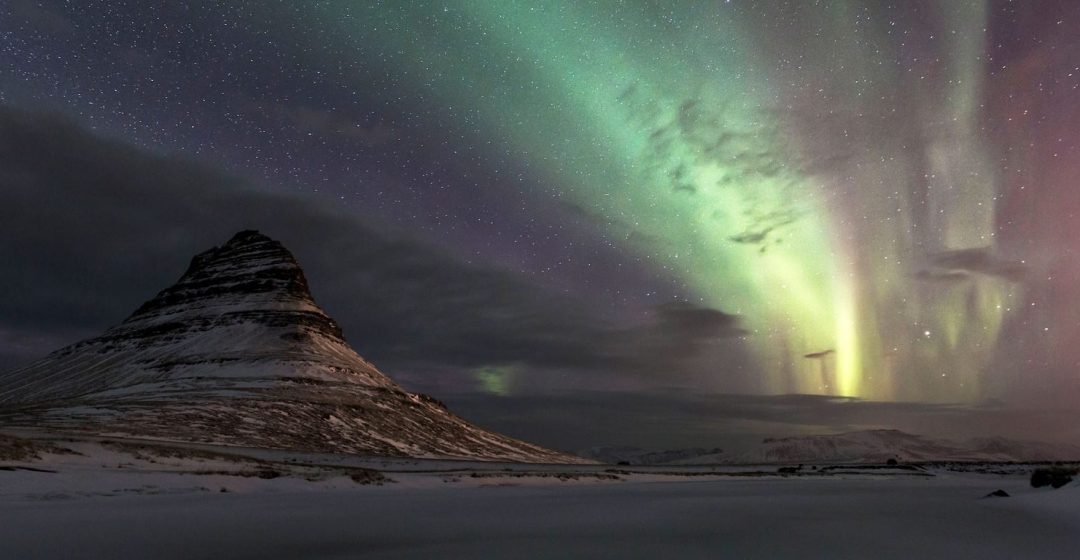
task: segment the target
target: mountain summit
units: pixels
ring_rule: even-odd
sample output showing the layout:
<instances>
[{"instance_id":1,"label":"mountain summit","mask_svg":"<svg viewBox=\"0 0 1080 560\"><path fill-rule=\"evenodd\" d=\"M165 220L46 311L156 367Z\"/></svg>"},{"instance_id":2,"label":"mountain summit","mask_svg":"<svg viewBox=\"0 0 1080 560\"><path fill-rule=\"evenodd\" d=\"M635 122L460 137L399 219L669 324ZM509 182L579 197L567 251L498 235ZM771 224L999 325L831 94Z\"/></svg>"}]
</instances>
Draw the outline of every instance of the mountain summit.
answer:
<instances>
[{"instance_id":1,"label":"mountain summit","mask_svg":"<svg viewBox=\"0 0 1080 560\"><path fill-rule=\"evenodd\" d=\"M460 419L431 397L408 393L357 354L346 342L338 325L315 303L300 265L282 244L256 231L241 231L223 245L196 255L181 279L138 308L129 318L100 336L68 346L27 367L0 375L0 424L43 427L71 431L233 445L398 456L447 457L562 462L575 458L484 430Z\"/></svg>"}]
</instances>

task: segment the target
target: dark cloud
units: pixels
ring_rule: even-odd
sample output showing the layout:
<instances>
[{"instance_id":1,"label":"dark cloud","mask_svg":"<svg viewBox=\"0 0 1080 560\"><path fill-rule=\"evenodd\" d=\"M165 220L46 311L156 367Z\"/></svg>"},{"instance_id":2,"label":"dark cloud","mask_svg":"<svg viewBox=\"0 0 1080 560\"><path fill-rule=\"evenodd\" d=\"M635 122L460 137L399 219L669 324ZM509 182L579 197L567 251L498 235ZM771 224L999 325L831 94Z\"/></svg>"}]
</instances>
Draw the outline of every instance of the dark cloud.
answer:
<instances>
[{"instance_id":1,"label":"dark cloud","mask_svg":"<svg viewBox=\"0 0 1080 560\"><path fill-rule=\"evenodd\" d=\"M392 373L395 367L427 369L513 363L526 368L680 376L691 358L717 340L740 334L735 316L682 303L658 307L649 323L621 326L573 299L542 290L501 269L465 264L400 232L378 231L344 214L302 199L255 192L244 182L188 160L153 155L126 145L101 139L57 117L0 108L0 204L11 218L0 222L0 235L15 242L0 245L0 287L9 296L0 300L0 332L19 332L20 345L9 344L1 356L14 364L117 323L143 301L179 277L191 255L223 242L236 230L253 227L279 239L296 254L309 276L315 297L340 323L359 351Z\"/></svg>"},{"instance_id":2,"label":"dark cloud","mask_svg":"<svg viewBox=\"0 0 1080 560\"><path fill-rule=\"evenodd\" d=\"M1023 280L1026 273L1026 267L1021 263L1004 259L998 256L992 248L986 247L947 251L932 255L931 262L939 270L931 272L939 276L966 272L998 277L1009 281L1018 282Z\"/></svg>"},{"instance_id":3,"label":"dark cloud","mask_svg":"<svg viewBox=\"0 0 1080 560\"><path fill-rule=\"evenodd\" d=\"M803 357L809 359L823 359L835 353L835 350L831 349L805 354Z\"/></svg>"},{"instance_id":4,"label":"dark cloud","mask_svg":"<svg viewBox=\"0 0 1080 560\"><path fill-rule=\"evenodd\" d=\"M785 174L797 170L799 164L789 169L789 162L798 162L798 151L791 149L778 127L760 122L751 124L734 116L735 110L730 103L709 103L697 98L682 99L676 108L667 107L635 84L625 89L619 99L630 111L630 119L649 132L647 146L643 151L642 158L654 179L670 192L685 196L697 196L700 189L734 189L748 209L744 214L748 225L728 236L731 242L755 246L763 254L770 245L781 243L784 233L804 214L794 203L795 197L783 196L776 202L753 189L745 189L746 185L761 184L780 185L772 188L789 190L796 186ZM692 169L714 169L722 172L714 185L697 185L691 173Z\"/></svg>"},{"instance_id":5,"label":"dark cloud","mask_svg":"<svg viewBox=\"0 0 1080 560\"><path fill-rule=\"evenodd\" d=\"M689 350L702 345L708 345L727 338L747 334L738 324L738 317L715 309L701 307L685 302L672 302L658 305L654 311L654 322L632 332L639 344L665 350Z\"/></svg>"},{"instance_id":6,"label":"dark cloud","mask_svg":"<svg viewBox=\"0 0 1080 560\"><path fill-rule=\"evenodd\" d=\"M762 253L769 245L782 242L782 238L777 235L777 231L782 231L786 226L795 223L803 214L790 207L786 207L764 213L759 213L751 211L744 215L750 223L742 232L728 238L732 242L757 246Z\"/></svg>"},{"instance_id":7,"label":"dark cloud","mask_svg":"<svg viewBox=\"0 0 1080 560\"><path fill-rule=\"evenodd\" d=\"M920 280L928 282L947 284L959 282L969 279L971 275L967 272L958 270L943 271L935 270L928 270L924 269L916 272L915 277Z\"/></svg>"}]
</instances>

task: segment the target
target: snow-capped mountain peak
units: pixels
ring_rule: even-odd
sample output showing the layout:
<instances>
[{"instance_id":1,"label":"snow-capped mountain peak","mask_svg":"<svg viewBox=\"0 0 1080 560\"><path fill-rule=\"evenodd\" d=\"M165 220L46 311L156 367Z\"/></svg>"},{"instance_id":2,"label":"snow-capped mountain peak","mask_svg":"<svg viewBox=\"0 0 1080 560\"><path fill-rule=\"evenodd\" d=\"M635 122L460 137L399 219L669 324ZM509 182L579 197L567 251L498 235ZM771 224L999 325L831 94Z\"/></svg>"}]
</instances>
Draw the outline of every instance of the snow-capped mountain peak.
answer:
<instances>
[{"instance_id":1,"label":"snow-capped mountain peak","mask_svg":"<svg viewBox=\"0 0 1080 560\"><path fill-rule=\"evenodd\" d=\"M191 441L207 441L239 445L395 455L446 456L541 461L566 461L574 458L477 428L446 410L436 399L408 393L350 348L337 324L315 303L300 265L284 245L256 231L240 231L225 244L197 255L179 280L139 307L129 318L97 337L68 346L23 369L0 374L0 423Z\"/></svg>"}]
</instances>

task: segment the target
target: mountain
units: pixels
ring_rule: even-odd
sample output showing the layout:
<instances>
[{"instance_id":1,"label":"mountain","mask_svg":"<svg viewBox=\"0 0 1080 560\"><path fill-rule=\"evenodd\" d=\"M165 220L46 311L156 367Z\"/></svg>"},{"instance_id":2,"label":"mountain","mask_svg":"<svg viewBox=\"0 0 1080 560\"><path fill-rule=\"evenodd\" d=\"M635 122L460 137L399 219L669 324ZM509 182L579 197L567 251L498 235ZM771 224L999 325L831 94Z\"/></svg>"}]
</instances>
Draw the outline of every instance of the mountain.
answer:
<instances>
[{"instance_id":1,"label":"mountain","mask_svg":"<svg viewBox=\"0 0 1080 560\"><path fill-rule=\"evenodd\" d=\"M668 465L712 463L722 462L723 450L718 448L689 448L655 451L651 451L631 446L603 446L591 448L578 452L579 456L596 460L603 463L610 464L647 465Z\"/></svg>"},{"instance_id":2,"label":"mountain","mask_svg":"<svg viewBox=\"0 0 1080 560\"><path fill-rule=\"evenodd\" d=\"M989 457L999 456L1008 461L1034 461L1063 460L1067 461L1080 459L1080 447L1072 445L1052 444L1043 442L1014 440L1000 437L990 437L986 438L975 438L964 442L964 446L981 455Z\"/></svg>"},{"instance_id":3,"label":"mountain","mask_svg":"<svg viewBox=\"0 0 1080 560\"><path fill-rule=\"evenodd\" d=\"M904 462L935 461L1035 461L1080 459L1080 449L1074 446L1018 441L1001 438L975 439L960 443L942 439L934 439L897 430L868 430L838 434L766 439L756 448L739 456L735 462L748 464L757 463L865 463L884 462L891 458Z\"/></svg>"},{"instance_id":4,"label":"mountain","mask_svg":"<svg viewBox=\"0 0 1080 560\"><path fill-rule=\"evenodd\" d=\"M436 399L404 390L350 348L337 324L313 301L303 270L283 245L256 231L242 231L223 245L195 256L182 278L134 311L126 320L99 336L62 349L29 366L0 375L0 425L17 425L98 434L232 445L393 456L453 457L536 462L581 462L578 458L483 430L452 414Z\"/></svg>"},{"instance_id":5,"label":"mountain","mask_svg":"<svg viewBox=\"0 0 1080 560\"><path fill-rule=\"evenodd\" d=\"M757 446L738 454L726 454L720 449L693 448L651 451L629 446L611 446L595 447L579 451L577 455L609 464L650 465L715 465L719 464L884 463L891 459L904 462L960 461L977 462L1031 462L1080 460L1080 446L1007 439L999 437L970 439L962 442L930 438L897 430L880 429L835 434L763 439Z\"/></svg>"},{"instance_id":6,"label":"mountain","mask_svg":"<svg viewBox=\"0 0 1080 560\"><path fill-rule=\"evenodd\" d=\"M920 461L958 458L959 451L956 447L920 436L896 430L870 430L837 434L764 439L759 447L740 456L739 461L749 463L879 462L884 462L890 459L905 461Z\"/></svg>"}]
</instances>

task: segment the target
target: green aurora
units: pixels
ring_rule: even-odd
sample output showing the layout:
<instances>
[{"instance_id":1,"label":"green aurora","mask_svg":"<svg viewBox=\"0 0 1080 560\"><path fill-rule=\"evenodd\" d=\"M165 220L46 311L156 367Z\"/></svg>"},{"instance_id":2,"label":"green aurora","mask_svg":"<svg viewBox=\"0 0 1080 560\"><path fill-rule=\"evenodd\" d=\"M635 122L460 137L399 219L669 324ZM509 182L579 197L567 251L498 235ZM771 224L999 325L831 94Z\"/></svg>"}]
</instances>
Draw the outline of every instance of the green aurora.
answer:
<instances>
[{"instance_id":1,"label":"green aurora","mask_svg":"<svg viewBox=\"0 0 1080 560\"><path fill-rule=\"evenodd\" d=\"M987 13L983 2L950 3L933 14L944 31L925 58L904 69L888 63L909 47L904 37L891 34L888 18L870 18L857 1L774 9L771 19L729 3L704 3L676 10L625 3L570 4L472 0L363 13L338 4L312 9L311 18L330 28L342 47L377 51L386 68L419 96L447 107L541 177L551 191L531 195L552 197L595 215L609 237L682 285L702 304L740 315L759 370L756 390L772 393L813 393L883 399L967 400L981 396L980 375L990 361L1006 315L1021 297L1009 264L996 261L994 216L998 184L978 122ZM486 369L481 383L510 389Z\"/></svg>"}]
</instances>

